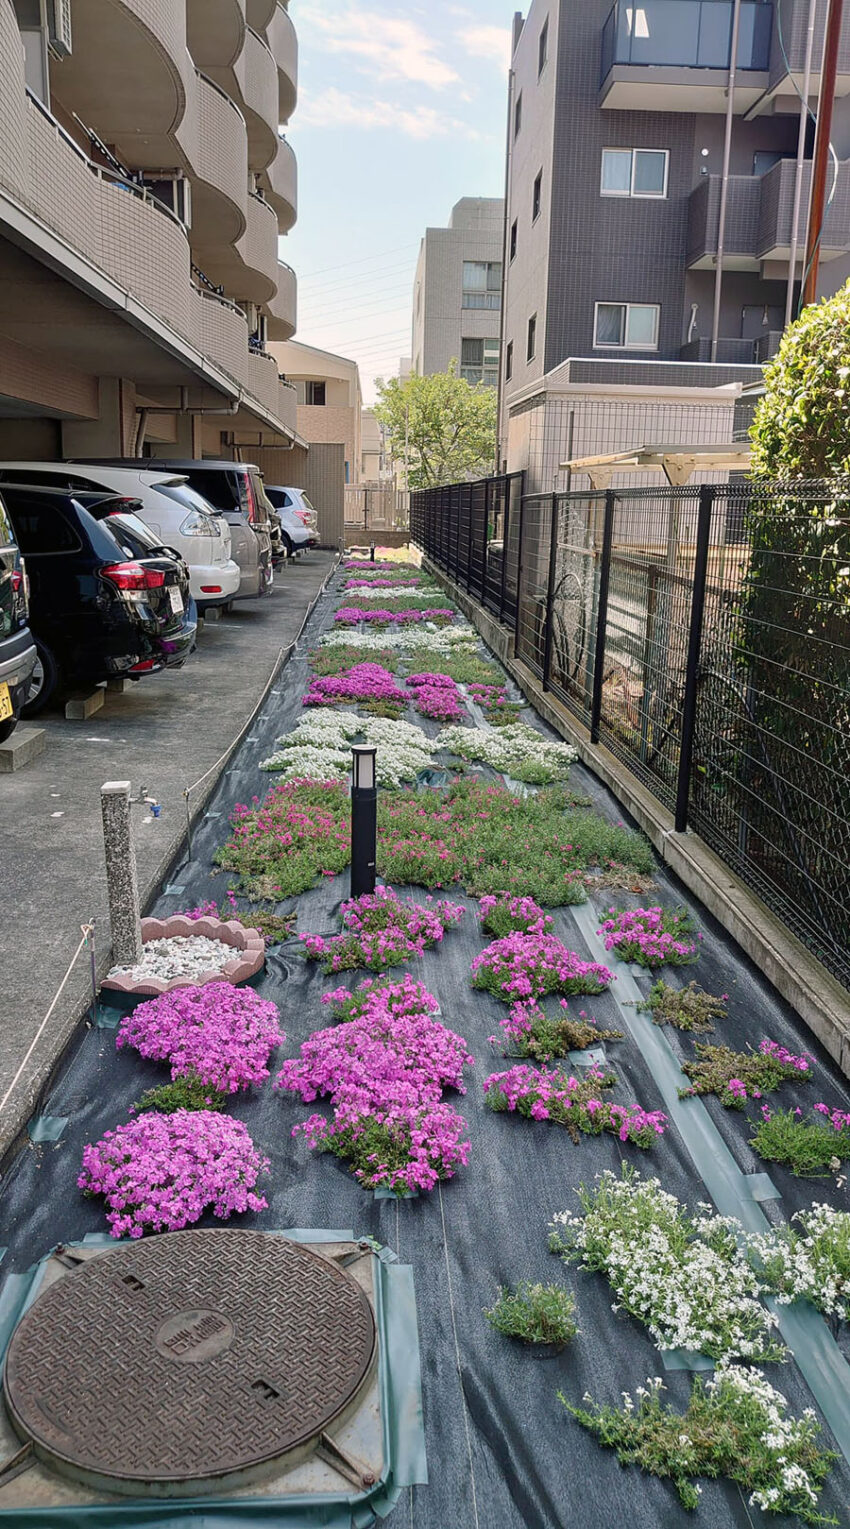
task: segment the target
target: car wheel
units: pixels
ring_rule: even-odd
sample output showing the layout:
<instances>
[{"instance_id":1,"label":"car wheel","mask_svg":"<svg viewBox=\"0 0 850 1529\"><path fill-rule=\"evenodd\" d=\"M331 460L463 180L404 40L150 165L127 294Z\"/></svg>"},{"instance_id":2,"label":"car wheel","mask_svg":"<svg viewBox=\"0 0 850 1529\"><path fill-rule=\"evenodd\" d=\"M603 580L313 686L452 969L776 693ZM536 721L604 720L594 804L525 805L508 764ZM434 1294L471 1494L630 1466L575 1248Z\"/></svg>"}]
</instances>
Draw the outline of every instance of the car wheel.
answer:
<instances>
[{"instance_id":1,"label":"car wheel","mask_svg":"<svg viewBox=\"0 0 850 1529\"><path fill-rule=\"evenodd\" d=\"M294 554L293 545L291 539L287 533L282 533L283 542L285 554L287 558L292 558Z\"/></svg>"},{"instance_id":2,"label":"car wheel","mask_svg":"<svg viewBox=\"0 0 850 1529\"><path fill-rule=\"evenodd\" d=\"M0 744L4 743L10 737L17 725L18 717L13 717L0 722Z\"/></svg>"},{"instance_id":3,"label":"car wheel","mask_svg":"<svg viewBox=\"0 0 850 1529\"><path fill-rule=\"evenodd\" d=\"M37 661L32 677L28 699L21 709L21 716L27 718L38 715L47 705L57 690L60 679L60 671L56 659L48 648L44 646L40 640L36 639Z\"/></svg>"}]
</instances>

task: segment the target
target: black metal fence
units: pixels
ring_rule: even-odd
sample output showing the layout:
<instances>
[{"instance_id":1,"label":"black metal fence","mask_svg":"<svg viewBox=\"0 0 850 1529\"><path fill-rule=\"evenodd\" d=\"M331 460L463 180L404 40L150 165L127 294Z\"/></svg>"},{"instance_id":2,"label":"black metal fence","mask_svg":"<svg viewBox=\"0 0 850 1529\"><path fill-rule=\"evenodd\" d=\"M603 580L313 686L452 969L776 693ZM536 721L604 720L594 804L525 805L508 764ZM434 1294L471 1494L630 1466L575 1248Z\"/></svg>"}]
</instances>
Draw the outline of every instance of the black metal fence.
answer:
<instances>
[{"instance_id":1,"label":"black metal fence","mask_svg":"<svg viewBox=\"0 0 850 1529\"><path fill-rule=\"evenodd\" d=\"M514 653L574 715L673 813L677 830L694 829L774 909L846 986L850 987L850 482L749 483L524 496L521 474L412 495L410 536L435 563L514 632Z\"/></svg>"}]
</instances>

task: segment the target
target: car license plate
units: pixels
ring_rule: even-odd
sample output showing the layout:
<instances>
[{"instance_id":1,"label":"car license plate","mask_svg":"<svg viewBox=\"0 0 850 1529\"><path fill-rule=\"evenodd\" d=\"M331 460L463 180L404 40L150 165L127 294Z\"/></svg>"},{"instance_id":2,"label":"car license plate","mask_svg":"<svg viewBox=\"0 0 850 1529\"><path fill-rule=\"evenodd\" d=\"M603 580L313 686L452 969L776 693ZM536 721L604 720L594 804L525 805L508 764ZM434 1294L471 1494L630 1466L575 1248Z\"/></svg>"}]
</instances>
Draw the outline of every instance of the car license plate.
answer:
<instances>
[{"instance_id":1,"label":"car license plate","mask_svg":"<svg viewBox=\"0 0 850 1529\"><path fill-rule=\"evenodd\" d=\"M182 596L179 589L169 588L169 595L173 613L182 613L184 608Z\"/></svg>"},{"instance_id":2,"label":"car license plate","mask_svg":"<svg viewBox=\"0 0 850 1529\"><path fill-rule=\"evenodd\" d=\"M7 683L0 683L0 721L7 720L13 716L13 711L9 687Z\"/></svg>"}]
</instances>

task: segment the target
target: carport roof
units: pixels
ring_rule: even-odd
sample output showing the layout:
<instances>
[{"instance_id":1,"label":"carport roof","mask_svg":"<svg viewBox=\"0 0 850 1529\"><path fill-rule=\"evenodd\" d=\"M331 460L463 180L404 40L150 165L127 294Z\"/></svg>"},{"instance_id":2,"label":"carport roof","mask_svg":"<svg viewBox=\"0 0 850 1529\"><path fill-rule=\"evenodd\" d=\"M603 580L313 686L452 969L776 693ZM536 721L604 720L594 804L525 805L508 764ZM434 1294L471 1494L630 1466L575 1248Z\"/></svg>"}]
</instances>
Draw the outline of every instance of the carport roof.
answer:
<instances>
[{"instance_id":1,"label":"carport roof","mask_svg":"<svg viewBox=\"0 0 850 1529\"><path fill-rule=\"evenodd\" d=\"M617 453L571 459L560 464L562 470L587 473L594 488L607 489L615 472L630 471L663 471L671 485L678 486L685 484L696 470L708 468L744 470L750 466L751 448L748 442L734 442L724 445L647 445Z\"/></svg>"}]
</instances>

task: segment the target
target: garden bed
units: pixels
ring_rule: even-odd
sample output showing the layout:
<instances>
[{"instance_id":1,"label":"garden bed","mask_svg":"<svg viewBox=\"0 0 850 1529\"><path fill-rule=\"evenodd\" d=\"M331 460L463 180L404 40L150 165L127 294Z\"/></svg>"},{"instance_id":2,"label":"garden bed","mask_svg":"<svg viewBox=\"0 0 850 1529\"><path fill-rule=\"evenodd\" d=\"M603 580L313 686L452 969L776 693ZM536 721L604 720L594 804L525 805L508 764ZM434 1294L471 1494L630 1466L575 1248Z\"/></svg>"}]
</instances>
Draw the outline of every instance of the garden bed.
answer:
<instances>
[{"instance_id":1,"label":"garden bed","mask_svg":"<svg viewBox=\"0 0 850 1529\"><path fill-rule=\"evenodd\" d=\"M267 1228L328 1226L372 1235L414 1266L423 1346L424 1399L432 1484L413 1489L388 1520L411 1529L444 1529L448 1524L491 1529L553 1529L576 1518L596 1529L622 1518L642 1529L685 1521L670 1483L626 1469L558 1404L558 1389L577 1408L587 1392L596 1403L621 1404L621 1394L660 1374L676 1412L686 1413L693 1379L687 1355L668 1356L669 1370L641 1322L613 1310L608 1278L566 1267L547 1249L548 1226L556 1212L581 1209L572 1188L628 1161L694 1211L709 1195L673 1117L646 1149L610 1133L572 1135L557 1122L488 1109L482 1085L491 1074L510 1069L497 1040L508 1007L493 993L472 988L472 964L499 932L482 932L471 870L464 877L433 894L466 910L441 938L390 975L394 983L407 972L437 999L441 1023L462 1040L475 1064L464 1069L462 1098L447 1089L444 1101L464 1119L470 1151L451 1177L413 1199L377 1198L332 1152L313 1152L297 1129L311 1111L331 1118L327 1101L309 1103L266 1082L228 1099L227 1113L244 1124L270 1170L258 1186L269 1207L238 1222ZM104 1230L103 1203L81 1198L76 1186L83 1144L126 1121L143 1091L166 1080L162 1065L116 1045L110 1029L94 1028L82 1036L49 1097L45 1113L68 1124L55 1146L36 1148L16 1159L0 1199L0 1241L9 1245L3 1271L27 1268L51 1244ZM807 1109L820 1100L850 1110L850 1092L834 1066L761 977L696 906L688 906L703 939L697 964L642 970L635 981L644 998L659 977L683 987L695 978L711 995L729 995L712 1033L695 1038L743 1052L768 1037L794 1054L811 1054L817 1082L784 1082L770 1102ZM273 1077L321 1027L341 1023L320 1000L341 985L352 992L368 974L364 969L325 974L321 962L305 960L300 934L329 940L341 932L340 908L348 895L344 827L329 839L339 859L323 867L319 856L306 889L274 906L279 917L297 908L297 935L269 950L256 992L277 1004L286 1041L270 1064ZM618 1080L603 1097L624 1107L664 1110L657 1077L618 1005L619 962L589 941L584 916L598 929L611 906L677 909L686 900L663 871L655 870L652 894L578 888L585 902L547 901L552 936L585 963L607 962L616 981L601 992L568 999L571 1017L585 1009L601 1031L625 1031L623 1039L601 1041L606 1067ZM304 717L301 699L312 675L306 652L297 655L219 788L195 841L193 860L173 875L181 890L161 897L159 916L223 898L233 873L212 874L235 805L263 799L276 782L259 764ZM539 1366L486 1322L499 1288L524 1282L562 1282L576 1297L577 1336L560 1355ZM847 1196L832 1176L808 1182L757 1158L749 1143L755 1109L726 1108L711 1095L680 1106L704 1112L744 1174L767 1173L784 1197L766 1204L771 1221L785 1219L814 1199L846 1209ZM762 1520L731 1482L705 1482L693 1521L718 1529L742 1529ZM574 796L587 797L623 852L619 809L587 771L573 764L567 786ZM794 1361L769 1367L769 1378L797 1415L817 1402ZM540 828L513 868L534 870L536 885L506 884L519 896L553 889L552 876L542 877ZM850 1472L840 1459L827 1482L821 1510L839 1512L850 1497ZM311 647L332 625L333 607L358 593L343 587L344 573L308 631ZM680 1057L694 1056L695 1036L645 1022ZM441 724L418 717L410 705L404 715L433 739ZM416 669L401 661L396 685L422 670L422 654L411 647ZM402 896L425 906L426 890L392 881ZM483 762L474 780L497 785L494 767ZM467 650L480 664L493 662L476 642ZM573 824L589 809L564 804ZM251 904L237 892L238 912L246 917ZM437 790L425 798L429 811L443 798ZM545 999L554 1015L559 996Z\"/></svg>"}]
</instances>

